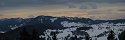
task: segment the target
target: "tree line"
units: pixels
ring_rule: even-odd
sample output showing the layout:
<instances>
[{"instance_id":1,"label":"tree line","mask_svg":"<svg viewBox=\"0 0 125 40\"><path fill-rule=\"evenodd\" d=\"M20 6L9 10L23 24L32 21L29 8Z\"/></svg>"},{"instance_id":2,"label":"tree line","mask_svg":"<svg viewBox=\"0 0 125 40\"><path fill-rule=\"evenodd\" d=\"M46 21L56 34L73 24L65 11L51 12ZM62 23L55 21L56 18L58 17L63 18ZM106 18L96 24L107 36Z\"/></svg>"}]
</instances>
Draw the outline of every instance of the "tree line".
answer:
<instances>
[{"instance_id":1,"label":"tree line","mask_svg":"<svg viewBox=\"0 0 125 40\"><path fill-rule=\"evenodd\" d=\"M39 36L39 34L36 29L33 29L31 33L29 33L24 27L21 31L20 29L20 33L19 36L20 34L19 40L45 40L45 39L41 39ZM112 31L109 31L108 35L107 40L125 40L125 31L122 32L118 37L119 38L115 38L115 34L114 31L110 30ZM52 39L46 39L48 40L58 40L57 37L56 33L53 33ZM89 35L85 35L85 40L92 40L92 39ZM77 35L73 36L75 37L71 37L71 40L79 40L77 37ZM68 36L67 38L66 36L64 40L68 40ZM97 40L96 38L95 40ZM0 40L1 40L1 39L0 38Z\"/></svg>"}]
</instances>

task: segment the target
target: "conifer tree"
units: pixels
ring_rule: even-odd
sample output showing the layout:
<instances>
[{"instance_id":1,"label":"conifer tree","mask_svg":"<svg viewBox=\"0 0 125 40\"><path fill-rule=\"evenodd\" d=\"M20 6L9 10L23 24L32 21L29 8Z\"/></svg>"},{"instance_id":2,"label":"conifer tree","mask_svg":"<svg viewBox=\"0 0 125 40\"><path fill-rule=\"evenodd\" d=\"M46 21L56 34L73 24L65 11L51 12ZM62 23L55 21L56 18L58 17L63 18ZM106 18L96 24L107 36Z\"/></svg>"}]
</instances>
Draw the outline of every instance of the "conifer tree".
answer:
<instances>
[{"instance_id":1,"label":"conifer tree","mask_svg":"<svg viewBox=\"0 0 125 40\"><path fill-rule=\"evenodd\" d=\"M53 40L57 40L55 31L54 34L52 38Z\"/></svg>"},{"instance_id":2,"label":"conifer tree","mask_svg":"<svg viewBox=\"0 0 125 40\"><path fill-rule=\"evenodd\" d=\"M75 34L74 40L77 40L77 36Z\"/></svg>"},{"instance_id":3,"label":"conifer tree","mask_svg":"<svg viewBox=\"0 0 125 40\"><path fill-rule=\"evenodd\" d=\"M123 32L119 35L119 40L125 40L125 31Z\"/></svg>"},{"instance_id":4,"label":"conifer tree","mask_svg":"<svg viewBox=\"0 0 125 40\"><path fill-rule=\"evenodd\" d=\"M85 40L90 40L90 38L87 34L85 37Z\"/></svg>"},{"instance_id":5,"label":"conifer tree","mask_svg":"<svg viewBox=\"0 0 125 40\"><path fill-rule=\"evenodd\" d=\"M111 30L108 35L107 40L115 40L115 35L113 31Z\"/></svg>"}]
</instances>

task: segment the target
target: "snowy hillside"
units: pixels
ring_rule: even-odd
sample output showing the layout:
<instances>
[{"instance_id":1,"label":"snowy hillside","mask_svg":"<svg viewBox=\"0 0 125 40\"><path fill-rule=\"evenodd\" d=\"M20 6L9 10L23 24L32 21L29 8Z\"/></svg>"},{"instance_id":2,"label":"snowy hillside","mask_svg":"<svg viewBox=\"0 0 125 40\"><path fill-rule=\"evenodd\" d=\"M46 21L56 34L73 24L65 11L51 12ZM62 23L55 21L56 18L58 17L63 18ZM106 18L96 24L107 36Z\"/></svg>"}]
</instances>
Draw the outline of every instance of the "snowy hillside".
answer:
<instances>
[{"instance_id":1,"label":"snowy hillside","mask_svg":"<svg viewBox=\"0 0 125 40\"><path fill-rule=\"evenodd\" d=\"M59 32L57 33L57 38L58 40L64 40L65 39L65 37L68 37L68 40L70 40L71 37L74 37L76 34L77 38L83 38L81 40L85 40L85 35L87 33L91 37L92 40L107 40L107 37L108 37L108 33L110 30L113 30L115 34L115 37L118 40L118 36L120 33L125 30L125 26L124 27L125 23L117 23L117 24L113 24L113 23L101 23L101 24L94 24L94 25L90 25L93 28L88 30L77 30L77 28L84 26L85 24L82 23L69 22L65 21L61 23L64 27L71 27L71 26L75 26L71 28L63 29L63 30L51 30L51 29L49 29L44 32L45 33L45 36L43 38L46 38L46 40L47 40L47 38L49 38L50 37L50 39L52 39L52 35L51 35L51 32ZM73 30L74 32L80 31L79 32L75 34L73 33ZM87 32L85 33L85 32ZM82 35L83 34L83 35Z\"/></svg>"}]
</instances>

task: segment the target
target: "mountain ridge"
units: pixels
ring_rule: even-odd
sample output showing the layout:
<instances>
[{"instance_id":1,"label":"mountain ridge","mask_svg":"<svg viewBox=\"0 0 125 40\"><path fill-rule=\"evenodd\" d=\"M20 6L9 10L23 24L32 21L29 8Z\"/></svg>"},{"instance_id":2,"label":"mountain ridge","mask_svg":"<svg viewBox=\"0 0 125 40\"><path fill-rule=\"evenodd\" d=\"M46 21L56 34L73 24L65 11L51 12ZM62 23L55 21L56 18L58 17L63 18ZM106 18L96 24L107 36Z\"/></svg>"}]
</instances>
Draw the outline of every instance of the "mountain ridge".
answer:
<instances>
[{"instance_id":1,"label":"mountain ridge","mask_svg":"<svg viewBox=\"0 0 125 40\"><path fill-rule=\"evenodd\" d=\"M57 27L61 26L62 27L64 26L60 23L66 21L70 23L70 22L79 23L89 24L90 25L95 24L106 23L106 22L115 24L120 23L125 23L125 19L109 20L94 20L89 18L85 18L73 17L55 17L49 16L45 16L41 15L43 16L39 16L32 18L25 18L27 19L19 18L14 18L4 19L0 19L0 26L1 30L0 28L1 33L3 31L7 32L5 31L13 30L10 28L14 28L13 29L17 27L18 29L18 26L29 25L41 23L46 24L44 25L52 26L52 25ZM48 24L49 24L50 25L48 25Z\"/></svg>"}]
</instances>

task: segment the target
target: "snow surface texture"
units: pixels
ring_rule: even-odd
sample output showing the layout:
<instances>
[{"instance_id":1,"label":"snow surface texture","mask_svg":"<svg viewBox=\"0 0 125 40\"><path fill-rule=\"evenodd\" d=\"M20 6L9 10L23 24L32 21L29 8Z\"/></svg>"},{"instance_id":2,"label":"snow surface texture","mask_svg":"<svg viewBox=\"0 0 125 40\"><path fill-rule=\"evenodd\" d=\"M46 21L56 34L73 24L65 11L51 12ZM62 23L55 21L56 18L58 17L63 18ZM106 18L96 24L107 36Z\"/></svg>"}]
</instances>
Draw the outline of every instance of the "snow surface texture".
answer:
<instances>
[{"instance_id":1,"label":"snow surface texture","mask_svg":"<svg viewBox=\"0 0 125 40\"><path fill-rule=\"evenodd\" d=\"M118 39L118 36L123 30L125 30L125 26L121 26L121 25L125 25L125 23L117 23L117 24L109 23L107 22L107 23L101 23L101 24L93 24L93 25L90 25L93 28L88 30L80 30L80 31L87 32L92 39L92 40L107 40L107 37L108 37L108 33L107 33L108 31L113 30L115 34L115 38L117 38ZM74 37L75 36L74 33L72 31L76 31L76 30L78 27L81 27L84 26L85 24L82 23L68 22L68 21L64 21L60 23L65 27L70 27L66 29L63 29L63 30L51 30L51 29L49 29L45 31L45 35L49 35L51 39L52 37L50 34L51 32L60 32L58 34L56 34L58 40L64 40L64 38L68 36L70 38L70 37ZM82 37L83 39L80 40L85 40L85 35L82 35L80 36L80 35L77 35L77 38L79 38ZM48 36L43 36L42 34L41 36L42 36L47 39L46 40L47 40ZM99 36L99 35L102 35L102 36ZM74 26L73 28L72 26ZM98 36L98 37L97 37Z\"/></svg>"},{"instance_id":2,"label":"snow surface texture","mask_svg":"<svg viewBox=\"0 0 125 40\"><path fill-rule=\"evenodd\" d=\"M51 22L53 22L59 18L53 18L49 20L51 20Z\"/></svg>"},{"instance_id":3,"label":"snow surface texture","mask_svg":"<svg viewBox=\"0 0 125 40\"><path fill-rule=\"evenodd\" d=\"M62 27L70 27L74 26L75 28L75 26L84 27L82 26L86 24L83 23L80 23L79 21L78 23L72 22L64 21L60 23L64 26Z\"/></svg>"}]
</instances>

